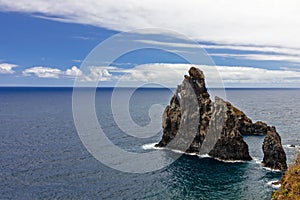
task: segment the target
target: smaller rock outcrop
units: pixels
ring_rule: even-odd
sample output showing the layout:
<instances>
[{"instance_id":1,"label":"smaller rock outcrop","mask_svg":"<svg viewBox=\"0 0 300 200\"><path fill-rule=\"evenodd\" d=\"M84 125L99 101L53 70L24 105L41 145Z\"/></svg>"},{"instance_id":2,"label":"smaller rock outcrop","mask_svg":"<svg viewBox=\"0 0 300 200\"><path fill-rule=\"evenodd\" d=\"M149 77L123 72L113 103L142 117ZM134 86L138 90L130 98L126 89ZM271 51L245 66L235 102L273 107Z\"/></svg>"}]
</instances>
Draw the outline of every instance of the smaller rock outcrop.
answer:
<instances>
[{"instance_id":1,"label":"smaller rock outcrop","mask_svg":"<svg viewBox=\"0 0 300 200\"><path fill-rule=\"evenodd\" d=\"M287 168L286 159L286 155L283 149L281 142L281 138L274 127L268 127L267 134L264 140L262 148L264 153L263 164L266 167L279 170L286 170Z\"/></svg>"}]
</instances>

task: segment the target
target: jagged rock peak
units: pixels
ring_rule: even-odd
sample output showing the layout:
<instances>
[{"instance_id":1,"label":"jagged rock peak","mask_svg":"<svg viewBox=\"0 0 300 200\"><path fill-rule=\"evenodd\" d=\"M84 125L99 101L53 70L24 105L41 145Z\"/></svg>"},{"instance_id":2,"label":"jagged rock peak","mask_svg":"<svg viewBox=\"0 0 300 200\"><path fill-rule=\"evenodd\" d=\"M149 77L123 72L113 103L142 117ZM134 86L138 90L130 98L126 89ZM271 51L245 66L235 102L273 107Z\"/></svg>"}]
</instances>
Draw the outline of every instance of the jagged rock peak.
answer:
<instances>
[{"instance_id":1,"label":"jagged rock peak","mask_svg":"<svg viewBox=\"0 0 300 200\"><path fill-rule=\"evenodd\" d=\"M202 79L206 79L205 78L203 71L200 70L200 69L193 67L192 66L189 70L189 73L190 77Z\"/></svg>"},{"instance_id":2,"label":"jagged rock peak","mask_svg":"<svg viewBox=\"0 0 300 200\"><path fill-rule=\"evenodd\" d=\"M182 134L182 139L178 140L183 143L187 143L187 138L193 137L194 138L191 142L188 148L183 149L187 152L192 153L199 153L200 146L207 132L208 127L210 119L211 111L211 101L205 85L205 81L203 72L199 69L192 67L189 71L190 76L186 75L183 81L177 88L175 93L171 99L169 107L168 105L164 112L162 122L163 120L163 135L162 140L155 146L160 147L165 147L168 145L169 148L173 148L181 150L182 145L175 142L178 146L174 146L174 144L170 144L171 140L175 138L178 134ZM190 127L192 123L194 127Z\"/></svg>"}]
</instances>

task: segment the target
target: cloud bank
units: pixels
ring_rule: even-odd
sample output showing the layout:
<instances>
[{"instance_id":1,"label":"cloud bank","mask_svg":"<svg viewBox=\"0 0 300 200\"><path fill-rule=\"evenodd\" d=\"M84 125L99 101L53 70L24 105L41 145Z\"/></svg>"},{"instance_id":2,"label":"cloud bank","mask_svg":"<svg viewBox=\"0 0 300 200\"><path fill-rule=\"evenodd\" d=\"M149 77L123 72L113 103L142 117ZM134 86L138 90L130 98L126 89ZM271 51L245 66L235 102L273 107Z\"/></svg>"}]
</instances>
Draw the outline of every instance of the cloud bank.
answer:
<instances>
[{"instance_id":1,"label":"cloud bank","mask_svg":"<svg viewBox=\"0 0 300 200\"><path fill-rule=\"evenodd\" d=\"M147 44L151 44L161 46L174 47L179 49L183 49L187 51L190 49L196 49L200 47L205 49L230 50L234 50L252 52L250 53L209 53L210 56L239 58L244 59L250 60L269 61L282 61L300 64L300 49L296 48L282 47L258 46L240 45L231 45L213 44L215 45L207 44L194 44L181 42L174 42L176 43L168 42L164 42L153 40L137 40L135 41Z\"/></svg>"},{"instance_id":2,"label":"cloud bank","mask_svg":"<svg viewBox=\"0 0 300 200\"><path fill-rule=\"evenodd\" d=\"M147 64L138 66L134 69L124 70L126 73L123 78L124 83L136 82L155 83L160 83L169 87L175 87L182 81L183 77L191 66L195 66L204 71L207 83L209 87L257 87L299 87L300 79L300 72L289 69L275 70L271 70L259 68L239 66L206 66L200 65L178 64L157 63L153 64Z\"/></svg>"},{"instance_id":3,"label":"cloud bank","mask_svg":"<svg viewBox=\"0 0 300 200\"><path fill-rule=\"evenodd\" d=\"M36 16L59 21L93 25L119 31L126 31L139 28L152 27L160 27L177 31L199 41L208 41L226 44L244 44L292 47L300 48L300 40L297 39L300 34L300 14L299 10L300 4L298 0L248 0L244 1L236 0L200 0L202 1L192 0L181 1L179 0L168 0L164 1L156 0L146 0L142 1L130 0L115 0L111 1L101 0L71 1L73 0L58 1L26 0L19 1L0 0L0 10L5 11L13 11L29 13Z\"/></svg>"},{"instance_id":4,"label":"cloud bank","mask_svg":"<svg viewBox=\"0 0 300 200\"><path fill-rule=\"evenodd\" d=\"M75 66L63 71L56 68L42 67L35 67L23 70L23 76L35 75L40 78L77 78L78 81L83 82L95 82L95 81L111 83L111 86L126 87L134 87L143 84L159 84L168 87L175 87L182 81L183 77L191 66L195 66L204 71L207 83L209 87L291 87L299 87L300 81L300 70L289 68L284 68L277 70L271 70L259 68L240 66L212 66L200 65L164 63L153 63L140 65L129 69L109 66L90 66L87 74L83 73L80 69Z\"/></svg>"}]
</instances>

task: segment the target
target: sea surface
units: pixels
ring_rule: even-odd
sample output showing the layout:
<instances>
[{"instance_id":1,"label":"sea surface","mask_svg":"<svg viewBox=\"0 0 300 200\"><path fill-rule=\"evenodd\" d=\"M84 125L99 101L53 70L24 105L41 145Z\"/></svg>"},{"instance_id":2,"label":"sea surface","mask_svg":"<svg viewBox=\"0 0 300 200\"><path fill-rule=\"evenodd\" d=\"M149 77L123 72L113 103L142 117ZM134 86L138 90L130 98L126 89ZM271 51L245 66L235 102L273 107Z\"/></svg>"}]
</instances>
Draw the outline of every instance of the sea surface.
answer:
<instances>
[{"instance_id":1,"label":"sea surface","mask_svg":"<svg viewBox=\"0 0 300 200\"><path fill-rule=\"evenodd\" d=\"M0 88L0 199L225 199L240 199L251 200L270 199L272 191L276 189L269 183L281 179L282 171L272 171L261 166L263 137L246 136L245 139L249 146L253 161L247 162L225 162L206 157L183 155L172 164L160 170L146 173L125 173L106 166L93 157L87 150L81 141L74 124L72 112L72 88ZM226 89L226 98L243 111L254 121L260 120L276 127L282 138L282 142L286 151L289 164L293 161L297 153L297 148L290 148L289 145L300 145L300 90L294 89ZM114 144L127 151L137 152L158 151L167 151L151 149L152 144L159 141L161 137L161 132L149 138L137 138L124 133L115 122L111 109L111 100L112 88L97 89L95 101L98 120L106 135ZM137 90L130 99L129 110L132 118L137 125L146 126L150 121L148 110L154 104L167 105L172 95L171 91L167 89L154 89L146 88ZM120 106L128 106L119 98Z\"/></svg>"}]
</instances>

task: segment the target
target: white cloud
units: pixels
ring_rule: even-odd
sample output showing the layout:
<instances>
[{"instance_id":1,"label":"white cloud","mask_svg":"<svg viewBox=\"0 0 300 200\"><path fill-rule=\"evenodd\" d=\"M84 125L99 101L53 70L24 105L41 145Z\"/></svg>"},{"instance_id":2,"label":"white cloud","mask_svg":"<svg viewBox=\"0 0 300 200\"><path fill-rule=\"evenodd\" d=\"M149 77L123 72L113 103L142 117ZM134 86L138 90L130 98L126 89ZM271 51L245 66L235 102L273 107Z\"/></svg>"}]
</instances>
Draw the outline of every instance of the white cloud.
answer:
<instances>
[{"instance_id":1,"label":"white cloud","mask_svg":"<svg viewBox=\"0 0 300 200\"><path fill-rule=\"evenodd\" d=\"M109 81L113 79L111 78L117 78L112 76L111 71L113 71L117 69L116 67L102 66L90 66L89 69L90 73L86 75L86 74L78 78L80 79L77 80L82 81Z\"/></svg>"},{"instance_id":2,"label":"white cloud","mask_svg":"<svg viewBox=\"0 0 300 200\"><path fill-rule=\"evenodd\" d=\"M63 71L59 70L61 69L47 67L40 66L34 67L26 69L21 73L26 76L34 75L40 78L59 78L60 75L63 74Z\"/></svg>"},{"instance_id":3,"label":"white cloud","mask_svg":"<svg viewBox=\"0 0 300 200\"><path fill-rule=\"evenodd\" d=\"M75 66L71 66L73 67L71 69L67 69L65 72L66 77L67 76L74 77L82 76L83 75L82 71Z\"/></svg>"},{"instance_id":4,"label":"white cloud","mask_svg":"<svg viewBox=\"0 0 300 200\"><path fill-rule=\"evenodd\" d=\"M40 78L59 78L63 77L74 78L79 77L83 75L82 71L75 66L73 66L65 71L61 70L57 68L46 67L42 66L37 66L35 67L29 68L24 70L22 73L25 76L29 76L34 75Z\"/></svg>"},{"instance_id":5,"label":"white cloud","mask_svg":"<svg viewBox=\"0 0 300 200\"><path fill-rule=\"evenodd\" d=\"M18 66L14 64L4 63L0 63L0 74L12 74L16 72L12 69Z\"/></svg>"},{"instance_id":6,"label":"white cloud","mask_svg":"<svg viewBox=\"0 0 300 200\"><path fill-rule=\"evenodd\" d=\"M271 70L259 68L247 67L234 67L218 66L217 68L225 84L228 83L232 83L241 84L248 84L252 85L259 84L264 84L271 85L273 84L279 86L289 84L294 84L294 86L298 86L300 82L300 72L289 70Z\"/></svg>"},{"instance_id":7,"label":"white cloud","mask_svg":"<svg viewBox=\"0 0 300 200\"><path fill-rule=\"evenodd\" d=\"M281 55L263 54L237 54L219 53L215 53L213 54L209 54L210 56L227 57L240 58L250 60L269 61L283 61L295 63L300 63L300 55Z\"/></svg>"},{"instance_id":8,"label":"white cloud","mask_svg":"<svg viewBox=\"0 0 300 200\"><path fill-rule=\"evenodd\" d=\"M198 65L178 64L156 63L154 64L147 64L138 66L135 68L126 70L122 69L115 71L126 73L121 79L120 86L131 86L142 83L156 83L170 87L176 87L182 80L184 74L187 74L188 69L192 66L199 67L205 74L207 83L209 87L223 87L223 83L225 86L246 87L256 86L261 87L280 87L284 86L299 87L300 79L300 72L289 69L279 70L271 70L251 67L237 66L206 66Z\"/></svg>"},{"instance_id":9,"label":"white cloud","mask_svg":"<svg viewBox=\"0 0 300 200\"><path fill-rule=\"evenodd\" d=\"M233 57L251 60L259 60L264 61L262 60L275 61L283 61L299 63L300 61L300 49L296 48L271 47L269 46L256 46L234 45L223 45L217 44L213 45L207 44L183 43L177 42L171 43L173 42L164 42L152 40L135 40L138 42L162 46L175 47L179 49L194 49L200 48L209 49L220 49L246 51L254 51L260 53L250 53L252 54L242 53L239 54L235 53L213 53L209 54L210 56L227 57ZM185 50L186 54L189 50ZM178 52L183 52L180 50L178 50Z\"/></svg>"},{"instance_id":10,"label":"white cloud","mask_svg":"<svg viewBox=\"0 0 300 200\"><path fill-rule=\"evenodd\" d=\"M207 49L228 49L232 50L251 51L265 52L283 54L300 55L300 48L289 48L270 46L263 46L243 45L232 45L212 44L198 44L194 43L174 42L165 42L153 40L135 40L138 42L149 44L165 46L168 46L180 48L197 48L201 47Z\"/></svg>"},{"instance_id":11,"label":"white cloud","mask_svg":"<svg viewBox=\"0 0 300 200\"><path fill-rule=\"evenodd\" d=\"M42 66L36 66L38 67L34 67L26 69L21 73L25 76L29 76L34 75L40 78L78 78L79 81L89 82L92 81L110 81L111 79L115 79L118 77L116 76L112 76L111 72L119 68L114 67L104 66L94 66L88 67L88 73L84 74L81 69L75 66L73 66L69 69L67 69L64 71L57 68L46 67Z\"/></svg>"},{"instance_id":12,"label":"white cloud","mask_svg":"<svg viewBox=\"0 0 300 200\"><path fill-rule=\"evenodd\" d=\"M44 18L66 22L70 22L93 25L119 31L126 31L138 28L151 27L161 27L179 32L200 41L211 41L224 44L248 44L290 47L300 47L300 40L297 39L300 34L300 14L299 10L300 4L299 0L249 0L245 1L235 0L201 0L203 1L191 0L184 1L176 0L146 0L142 1L130 0L116 0L112 1L102 0L96 0L78 1L66 0L61 2L55 1L27 0L20 1L0 0L0 6L1 10L25 12L34 14L39 13L45 14Z\"/></svg>"}]
</instances>

